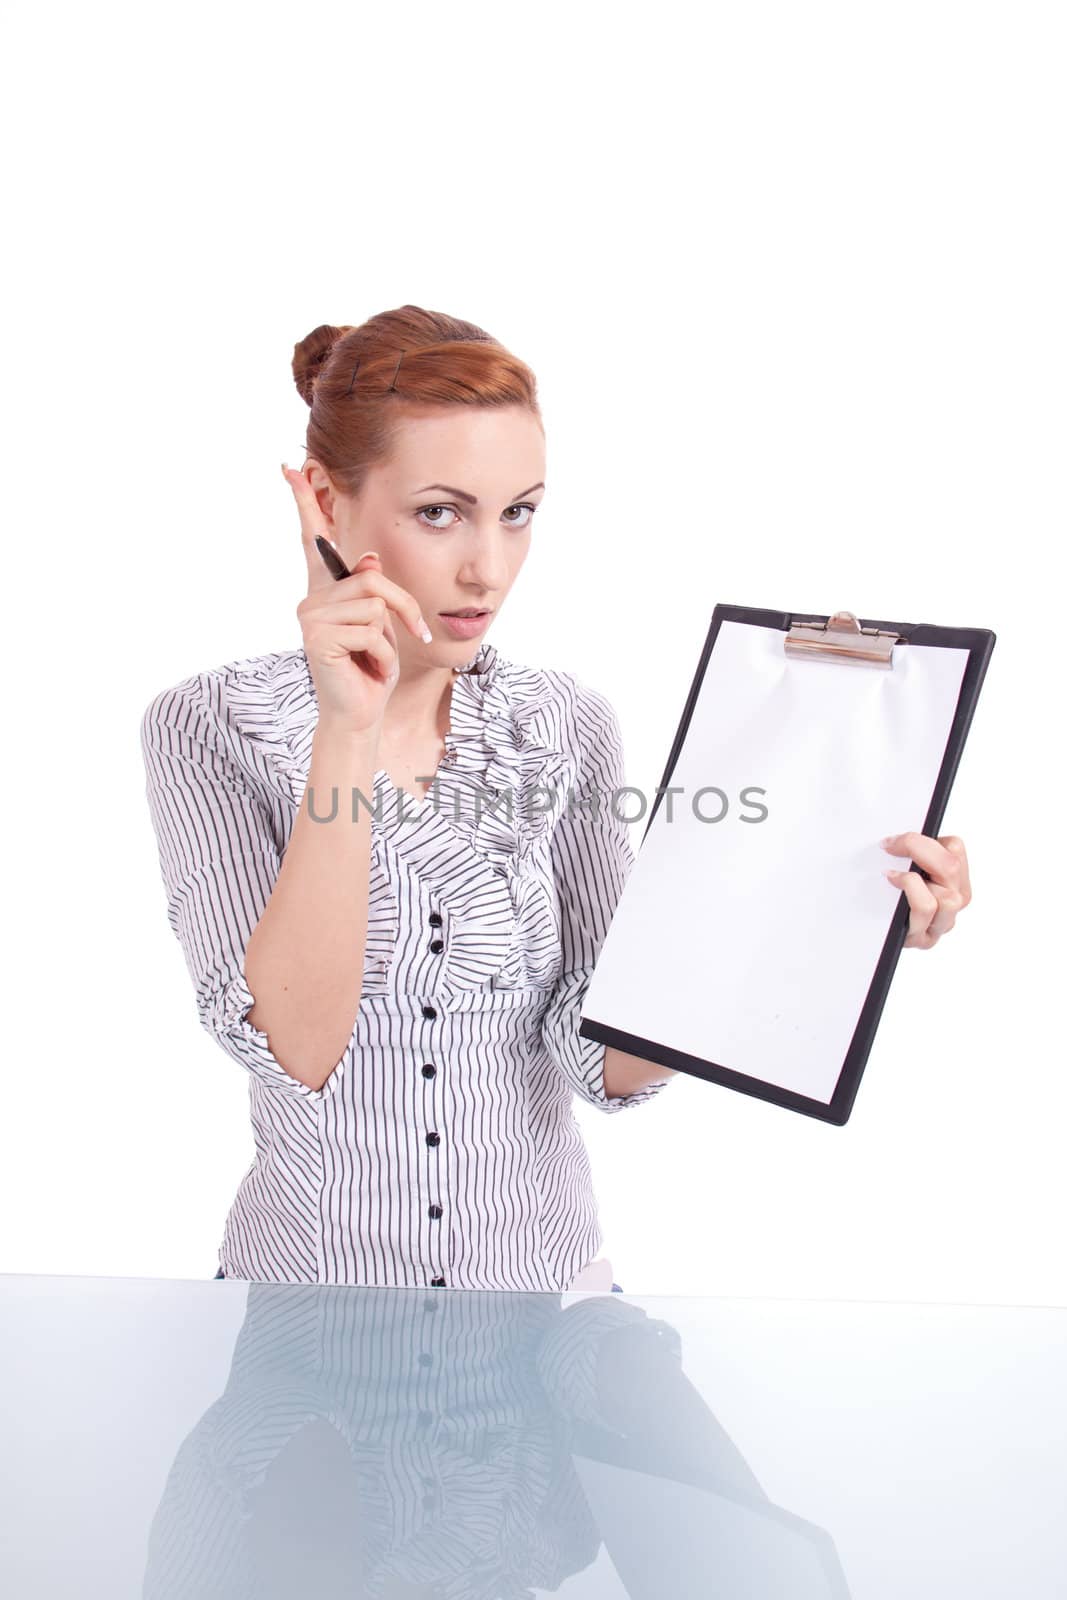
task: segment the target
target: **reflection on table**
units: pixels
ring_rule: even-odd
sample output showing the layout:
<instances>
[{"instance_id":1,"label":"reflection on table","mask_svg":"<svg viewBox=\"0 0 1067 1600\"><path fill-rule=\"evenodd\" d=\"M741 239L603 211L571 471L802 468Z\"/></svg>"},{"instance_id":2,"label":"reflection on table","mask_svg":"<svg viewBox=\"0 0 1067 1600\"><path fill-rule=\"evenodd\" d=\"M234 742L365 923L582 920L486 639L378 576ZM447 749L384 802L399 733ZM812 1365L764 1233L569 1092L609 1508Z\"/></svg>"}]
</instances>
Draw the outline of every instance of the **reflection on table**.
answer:
<instances>
[{"instance_id":1,"label":"reflection on table","mask_svg":"<svg viewBox=\"0 0 1067 1600\"><path fill-rule=\"evenodd\" d=\"M777 1301L637 1300L613 1294L580 1296L247 1283L11 1277L0 1280L14 1471L9 1592L44 1597L90 1592L226 1600L304 1595L320 1600L523 1600L549 1594L654 1600L710 1595L722 1600L873 1600L900 1594L977 1596L1007 1592L980 1549L996 1514L998 1547L1029 1597L1056 1593L1057 1513L1064 1486L1064 1398L1039 1387L1059 1369L1067 1312ZM1031 1475L1020 1495L1018 1430L1026 1432ZM973 1448L975 1410L985 1420L986 1454ZM101 1581L70 1588L77 1571Z\"/></svg>"}]
</instances>

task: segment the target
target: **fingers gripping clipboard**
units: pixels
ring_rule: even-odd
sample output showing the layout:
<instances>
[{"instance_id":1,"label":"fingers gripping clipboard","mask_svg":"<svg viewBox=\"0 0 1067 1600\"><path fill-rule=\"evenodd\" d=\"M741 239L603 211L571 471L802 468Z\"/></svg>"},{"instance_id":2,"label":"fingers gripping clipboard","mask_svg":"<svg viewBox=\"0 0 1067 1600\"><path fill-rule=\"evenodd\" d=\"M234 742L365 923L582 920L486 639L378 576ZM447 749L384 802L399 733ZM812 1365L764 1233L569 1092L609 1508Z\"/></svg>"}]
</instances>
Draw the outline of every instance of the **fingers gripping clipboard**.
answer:
<instances>
[{"instance_id":1,"label":"fingers gripping clipboard","mask_svg":"<svg viewBox=\"0 0 1067 1600\"><path fill-rule=\"evenodd\" d=\"M720 603L716 607L657 795L584 998L579 1034L668 1067L840 1126L848 1120L907 930L910 903L884 876L885 867L912 865L881 850L881 837L911 830L937 836L995 640L991 630L869 621L844 612L815 617Z\"/></svg>"}]
</instances>

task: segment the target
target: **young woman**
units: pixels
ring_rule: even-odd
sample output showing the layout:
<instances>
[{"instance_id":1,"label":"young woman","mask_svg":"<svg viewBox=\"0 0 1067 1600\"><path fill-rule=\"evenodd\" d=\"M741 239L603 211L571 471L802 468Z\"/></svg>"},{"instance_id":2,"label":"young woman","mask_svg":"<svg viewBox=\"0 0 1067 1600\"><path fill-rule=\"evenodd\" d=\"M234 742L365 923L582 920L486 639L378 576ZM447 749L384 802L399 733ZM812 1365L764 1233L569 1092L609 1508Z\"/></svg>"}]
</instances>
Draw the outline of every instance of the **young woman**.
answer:
<instances>
[{"instance_id":1,"label":"young woman","mask_svg":"<svg viewBox=\"0 0 1067 1600\"><path fill-rule=\"evenodd\" d=\"M310 412L304 469L282 469L295 497L307 567L307 593L296 607L304 645L210 668L155 696L141 723L149 796L173 929L186 955L202 1024L248 1073L256 1154L225 1222L219 1274L257 1280L532 1290L609 1286L588 1159L572 1107L574 1094L607 1113L644 1104L664 1089L670 1070L579 1036L581 1002L634 855L611 795L625 780L619 726L610 701L570 673L509 662L484 638L524 565L545 483L545 442L532 371L476 325L408 305L355 327L318 327L295 347L292 373ZM933 876L901 875L913 909L909 942L930 946L970 898L962 843L907 834L896 845ZM350 571L337 580L320 552L321 537Z\"/></svg>"}]
</instances>

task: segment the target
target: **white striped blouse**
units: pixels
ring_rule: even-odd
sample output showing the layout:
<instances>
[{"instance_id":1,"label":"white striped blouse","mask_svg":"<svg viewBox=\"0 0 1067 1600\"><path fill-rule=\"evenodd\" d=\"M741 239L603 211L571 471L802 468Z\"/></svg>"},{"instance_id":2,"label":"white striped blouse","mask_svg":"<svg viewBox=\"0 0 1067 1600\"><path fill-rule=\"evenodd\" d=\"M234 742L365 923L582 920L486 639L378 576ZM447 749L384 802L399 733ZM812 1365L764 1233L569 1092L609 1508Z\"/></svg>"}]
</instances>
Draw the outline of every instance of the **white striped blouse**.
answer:
<instances>
[{"instance_id":1,"label":"white striped blouse","mask_svg":"<svg viewBox=\"0 0 1067 1600\"><path fill-rule=\"evenodd\" d=\"M454 675L445 753L431 788L419 802L378 769L367 803L371 820L370 898L361 998L350 1042L322 1089L310 1089L286 1071L246 1014L255 1001L242 971L246 945L270 897L306 785L318 712L314 682L302 648L246 658L196 674L156 695L141 718L142 750L170 922L193 980L200 1023L248 1074L255 1155L225 1221L219 1261L225 1276L266 1281L534 1290L567 1290L603 1242L587 1153L573 1109L573 1094L608 1113L650 1101L667 1083L608 1100L603 1084L604 1045L579 1036L580 1006L634 855L611 794L625 783L620 729L610 701L570 673L509 663L486 640L467 669ZM334 797L313 795L313 814L328 818Z\"/></svg>"}]
</instances>

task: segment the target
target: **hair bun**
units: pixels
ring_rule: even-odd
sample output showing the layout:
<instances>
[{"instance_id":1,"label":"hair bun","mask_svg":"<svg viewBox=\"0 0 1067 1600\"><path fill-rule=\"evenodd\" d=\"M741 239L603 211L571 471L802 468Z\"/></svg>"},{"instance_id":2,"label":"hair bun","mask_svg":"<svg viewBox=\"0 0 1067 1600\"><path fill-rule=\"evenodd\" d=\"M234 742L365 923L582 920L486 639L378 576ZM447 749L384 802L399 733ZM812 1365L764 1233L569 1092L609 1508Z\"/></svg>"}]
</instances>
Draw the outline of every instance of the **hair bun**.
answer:
<instances>
[{"instance_id":1,"label":"hair bun","mask_svg":"<svg viewBox=\"0 0 1067 1600\"><path fill-rule=\"evenodd\" d=\"M300 394L309 407L312 403L314 383L327 361L336 342L346 334L353 331L352 326L335 326L323 324L317 327L294 346L292 368L295 384Z\"/></svg>"}]
</instances>

